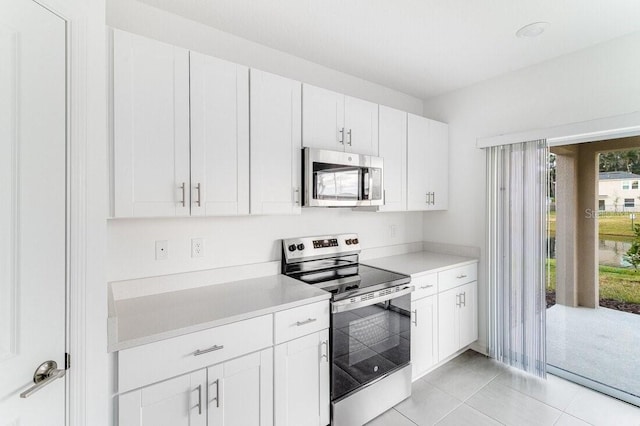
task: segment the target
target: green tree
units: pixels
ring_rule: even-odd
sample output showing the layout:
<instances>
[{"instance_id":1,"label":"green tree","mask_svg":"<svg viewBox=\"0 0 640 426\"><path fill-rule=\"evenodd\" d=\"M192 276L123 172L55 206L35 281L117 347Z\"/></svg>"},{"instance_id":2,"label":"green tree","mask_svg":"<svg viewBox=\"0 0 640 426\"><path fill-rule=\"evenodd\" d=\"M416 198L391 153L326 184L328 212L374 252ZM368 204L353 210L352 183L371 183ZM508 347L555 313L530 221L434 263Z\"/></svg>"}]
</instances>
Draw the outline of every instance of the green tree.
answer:
<instances>
[{"instance_id":1,"label":"green tree","mask_svg":"<svg viewBox=\"0 0 640 426\"><path fill-rule=\"evenodd\" d=\"M634 227L634 232L635 236L632 242L631 246L624 257L625 260L633 265L636 270L640 264L640 224L636 224Z\"/></svg>"}]
</instances>

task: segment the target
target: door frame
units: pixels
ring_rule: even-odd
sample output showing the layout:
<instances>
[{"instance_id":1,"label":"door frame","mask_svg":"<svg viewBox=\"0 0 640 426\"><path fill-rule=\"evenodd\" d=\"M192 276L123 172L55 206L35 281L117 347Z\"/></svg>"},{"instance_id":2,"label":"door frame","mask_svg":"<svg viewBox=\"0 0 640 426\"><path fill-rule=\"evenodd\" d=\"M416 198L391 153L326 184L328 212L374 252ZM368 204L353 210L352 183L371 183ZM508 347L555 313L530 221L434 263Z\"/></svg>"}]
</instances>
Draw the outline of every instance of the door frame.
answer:
<instances>
[{"instance_id":1,"label":"door frame","mask_svg":"<svg viewBox=\"0 0 640 426\"><path fill-rule=\"evenodd\" d=\"M107 349L107 293L105 273L106 243L106 223L108 203L107 160L106 43L105 0L32 0L66 21L66 178L66 205L67 209L66 250L66 351L71 355L65 395L66 426L112 424L112 413L109 402L110 370Z\"/></svg>"}]
</instances>

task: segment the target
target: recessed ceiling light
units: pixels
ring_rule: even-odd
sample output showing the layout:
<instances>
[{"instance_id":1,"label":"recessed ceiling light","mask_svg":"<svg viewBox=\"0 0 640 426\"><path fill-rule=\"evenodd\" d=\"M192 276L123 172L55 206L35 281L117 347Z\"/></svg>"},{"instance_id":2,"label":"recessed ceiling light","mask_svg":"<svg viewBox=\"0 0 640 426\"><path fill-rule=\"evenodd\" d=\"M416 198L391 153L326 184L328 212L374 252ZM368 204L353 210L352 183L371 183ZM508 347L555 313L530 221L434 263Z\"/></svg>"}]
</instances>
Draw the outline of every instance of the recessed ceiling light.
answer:
<instances>
[{"instance_id":1,"label":"recessed ceiling light","mask_svg":"<svg viewBox=\"0 0 640 426\"><path fill-rule=\"evenodd\" d=\"M516 36L522 38L531 38L539 36L544 32L546 28L549 24L548 22L536 22L526 25L521 28L516 32Z\"/></svg>"}]
</instances>

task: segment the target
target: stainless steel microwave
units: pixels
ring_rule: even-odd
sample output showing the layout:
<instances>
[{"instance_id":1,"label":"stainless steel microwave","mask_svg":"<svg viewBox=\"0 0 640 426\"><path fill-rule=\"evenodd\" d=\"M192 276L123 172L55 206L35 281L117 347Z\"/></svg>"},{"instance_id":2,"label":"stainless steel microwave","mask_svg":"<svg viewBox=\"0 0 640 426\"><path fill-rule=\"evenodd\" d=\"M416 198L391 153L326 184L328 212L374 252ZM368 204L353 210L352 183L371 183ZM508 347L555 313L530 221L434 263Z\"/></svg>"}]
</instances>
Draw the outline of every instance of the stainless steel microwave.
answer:
<instances>
[{"instance_id":1,"label":"stainless steel microwave","mask_svg":"<svg viewBox=\"0 0 640 426\"><path fill-rule=\"evenodd\" d=\"M356 207L379 206L384 204L383 193L383 159L379 157L343 152L308 148L303 148L303 205L311 207Z\"/></svg>"}]
</instances>

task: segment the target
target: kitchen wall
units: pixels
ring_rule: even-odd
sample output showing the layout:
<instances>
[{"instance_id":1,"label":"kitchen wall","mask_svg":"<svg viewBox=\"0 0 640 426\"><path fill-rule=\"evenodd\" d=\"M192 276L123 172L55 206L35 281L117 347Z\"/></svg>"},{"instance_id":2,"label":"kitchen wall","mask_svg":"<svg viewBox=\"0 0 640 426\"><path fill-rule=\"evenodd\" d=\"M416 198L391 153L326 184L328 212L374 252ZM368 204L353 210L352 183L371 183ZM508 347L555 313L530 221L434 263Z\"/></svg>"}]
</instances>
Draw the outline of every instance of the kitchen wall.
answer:
<instances>
[{"instance_id":1,"label":"kitchen wall","mask_svg":"<svg viewBox=\"0 0 640 426\"><path fill-rule=\"evenodd\" d=\"M300 216L253 216L164 219L120 219L110 220L108 226L108 280L112 281L229 266L280 260L280 238L337 233L355 232L360 235L361 244L364 249L422 241L422 212L402 213L355 212L348 209L305 208ZM205 238L205 256L191 259L191 240L195 237ZM155 260L155 240L169 240L169 255L167 260Z\"/></svg>"},{"instance_id":2,"label":"kitchen wall","mask_svg":"<svg viewBox=\"0 0 640 426\"><path fill-rule=\"evenodd\" d=\"M476 148L476 138L544 128L633 112L640 110L640 57L637 53L640 46L640 32L597 45L593 47L435 98L424 101L425 116L450 123L450 194L449 211L443 212L425 213L423 229L425 240L481 247L485 249L485 152ZM485 279L480 280L480 346L486 346L486 339L487 295ZM481 261L481 278L484 269ZM523 40L523 43L536 41Z\"/></svg>"},{"instance_id":3,"label":"kitchen wall","mask_svg":"<svg viewBox=\"0 0 640 426\"><path fill-rule=\"evenodd\" d=\"M113 281L205 269L278 260L280 255L277 243L280 238L341 232L356 232L360 234L363 249L422 241L422 213L387 213L355 212L348 209L304 209L301 216L265 216L165 219L126 219L110 220L108 226L108 280ZM177 16L136 1L126 0L107 0L107 25L128 31L319 86L418 114L422 112L422 100L352 76L345 74ZM190 255L190 244L193 237L205 238L205 257L192 259ZM169 240L169 259L155 261L155 240Z\"/></svg>"}]
</instances>

